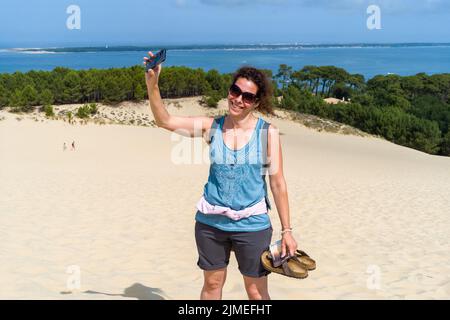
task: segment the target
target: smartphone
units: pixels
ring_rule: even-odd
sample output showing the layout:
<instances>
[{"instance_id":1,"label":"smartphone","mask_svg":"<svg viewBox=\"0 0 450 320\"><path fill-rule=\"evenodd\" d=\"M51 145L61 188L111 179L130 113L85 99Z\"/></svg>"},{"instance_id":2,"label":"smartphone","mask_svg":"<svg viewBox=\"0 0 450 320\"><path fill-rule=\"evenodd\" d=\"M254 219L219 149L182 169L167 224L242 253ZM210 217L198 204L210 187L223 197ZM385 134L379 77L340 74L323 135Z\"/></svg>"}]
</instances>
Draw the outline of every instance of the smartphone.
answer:
<instances>
[{"instance_id":1,"label":"smartphone","mask_svg":"<svg viewBox=\"0 0 450 320\"><path fill-rule=\"evenodd\" d=\"M151 58L148 59L146 63L146 72L151 69L155 68L156 66L160 64L166 60L166 49L163 49L158 52L157 52L155 56Z\"/></svg>"}]
</instances>

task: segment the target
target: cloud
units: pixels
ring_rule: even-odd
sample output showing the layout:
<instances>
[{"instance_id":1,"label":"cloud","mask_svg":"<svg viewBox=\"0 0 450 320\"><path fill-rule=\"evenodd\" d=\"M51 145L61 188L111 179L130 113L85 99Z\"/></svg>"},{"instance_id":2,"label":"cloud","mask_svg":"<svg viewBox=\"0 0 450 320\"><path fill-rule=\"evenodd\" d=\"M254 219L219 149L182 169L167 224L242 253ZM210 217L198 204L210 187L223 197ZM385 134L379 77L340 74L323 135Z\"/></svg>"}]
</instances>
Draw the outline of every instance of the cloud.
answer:
<instances>
[{"instance_id":1,"label":"cloud","mask_svg":"<svg viewBox=\"0 0 450 320\"><path fill-rule=\"evenodd\" d=\"M186 0L175 0L175 5L178 7L184 7L186 4Z\"/></svg>"},{"instance_id":2,"label":"cloud","mask_svg":"<svg viewBox=\"0 0 450 320\"><path fill-rule=\"evenodd\" d=\"M286 4L292 1L288 0L200 0L200 3L208 5L225 6L232 6L253 5L258 5L262 4L267 5L279 5Z\"/></svg>"},{"instance_id":3,"label":"cloud","mask_svg":"<svg viewBox=\"0 0 450 320\"><path fill-rule=\"evenodd\" d=\"M293 5L305 7L351 11L364 10L370 5L378 5L383 10L387 12L435 12L445 10L450 10L450 1L446 0L197 0L202 4L216 6L244 6L265 5L274 6Z\"/></svg>"}]
</instances>

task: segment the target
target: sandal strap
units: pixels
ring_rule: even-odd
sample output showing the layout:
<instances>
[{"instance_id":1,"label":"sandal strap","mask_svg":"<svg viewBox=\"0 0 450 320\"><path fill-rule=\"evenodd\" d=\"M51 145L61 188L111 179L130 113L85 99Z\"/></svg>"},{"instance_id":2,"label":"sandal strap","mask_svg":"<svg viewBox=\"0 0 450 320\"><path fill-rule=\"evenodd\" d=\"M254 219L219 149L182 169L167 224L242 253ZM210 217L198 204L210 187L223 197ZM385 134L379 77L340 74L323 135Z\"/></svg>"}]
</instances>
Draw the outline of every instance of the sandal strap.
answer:
<instances>
[{"instance_id":1,"label":"sandal strap","mask_svg":"<svg viewBox=\"0 0 450 320\"><path fill-rule=\"evenodd\" d=\"M287 263L287 261L291 258L293 257L289 257L287 254L281 261L282 264ZM270 259L273 267L274 265L273 258L270 252L268 252L267 256L269 259L269 261Z\"/></svg>"},{"instance_id":2,"label":"sandal strap","mask_svg":"<svg viewBox=\"0 0 450 320\"><path fill-rule=\"evenodd\" d=\"M306 269L307 269L307 266L302 262L301 262L297 256L293 256L289 259L291 259L295 261L302 267Z\"/></svg>"},{"instance_id":3,"label":"sandal strap","mask_svg":"<svg viewBox=\"0 0 450 320\"><path fill-rule=\"evenodd\" d=\"M292 271L290 267L289 266L287 261L285 261L284 263L283 261L282 267L285 274L285 275L293 277L295 277L295 276Z\"/></svg>"},{"instance_id":4,"label":"sandal strap","mask_svg":"<svg viewBox=\"0 0 450 320\"><path fill-rule=\"evenodd\" d=\"M309 255L307 253L302 250L297 249L296 252L297 253L301 256L304 256L309 257Z\"/></svg>"}]
</instances>

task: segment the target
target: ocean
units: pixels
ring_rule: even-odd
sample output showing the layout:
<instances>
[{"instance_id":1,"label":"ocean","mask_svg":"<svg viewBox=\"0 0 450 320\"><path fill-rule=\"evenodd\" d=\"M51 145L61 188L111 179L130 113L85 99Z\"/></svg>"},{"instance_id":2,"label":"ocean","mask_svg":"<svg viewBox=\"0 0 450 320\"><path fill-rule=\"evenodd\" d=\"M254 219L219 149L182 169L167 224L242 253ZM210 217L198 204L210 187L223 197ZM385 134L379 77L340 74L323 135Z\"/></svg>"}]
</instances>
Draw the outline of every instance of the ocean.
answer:
<instances>
[{"instance_id":1,"label":"ocean","mask_svg":"<svg viewBox=\"0 0 450 320\"><path fill-rule=\"evenodd\" d=\"M232 72L242 65L250 65L260 68L269 69L276 73L280 64L286 64L297 70L306 65L332 65L343 68L349 72L363 74L367 80L376 75L396 74L401 75L412 75L422 72L429 74L442 73L450 73L450 44L365 44L305 45L294 44L266 45L220 45L198 46L172 46L168 47L166 66L186 66L192 68L215 69L223 73ZM18 71L24 72L32 70L51 70L58 66L77 69L124 67L140 64L142 60L148 50L158 50L159 48L124 46L114 47L53 48L41 49L0 49L0 73L12 73Z\"/></svg>"}]
</instances>

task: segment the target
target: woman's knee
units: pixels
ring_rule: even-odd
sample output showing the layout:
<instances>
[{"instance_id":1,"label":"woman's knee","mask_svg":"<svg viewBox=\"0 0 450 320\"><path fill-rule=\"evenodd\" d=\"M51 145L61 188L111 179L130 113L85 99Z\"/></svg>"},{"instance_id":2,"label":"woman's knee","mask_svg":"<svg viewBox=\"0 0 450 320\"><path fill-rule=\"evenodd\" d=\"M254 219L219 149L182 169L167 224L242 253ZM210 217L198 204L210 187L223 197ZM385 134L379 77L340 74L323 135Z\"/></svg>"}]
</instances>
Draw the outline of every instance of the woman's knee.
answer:
<instances>
[{"instance_id":1,"label":"woman's knee","mask_svg":"<svg viewBox=\"0 0 450 320\"><path fill-rule=\"evenodd\" d=\"M262 290L256 287L248 287L247 289L246 287L247 294L250 300L266 300L268 295L267 290Z\"/></svg>"},{"instance_id":2,"label":"woman's knee","mask_svg":"<svg viewBox=\"0 0 450 320\"><path fill-rule=\"evenodd\" d=\"M226 278L226 268L222 269L209 271L204 271L204 287L208 289L209 290L215 290L222 289L224 285Z\"/></svg>"},{"instance_id":3,"label":"woman's knee","mask_svg":"<svg viewBox=\"0 0 450 320\"><path fill-rule=\"evenodd\" d=\"M269 294L268 293L267 281L267 277L256 278L244 277L245 287L248 296L250 300L269 300L270 298Z\"/></svg>"}]
</instances>

